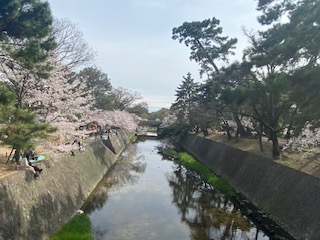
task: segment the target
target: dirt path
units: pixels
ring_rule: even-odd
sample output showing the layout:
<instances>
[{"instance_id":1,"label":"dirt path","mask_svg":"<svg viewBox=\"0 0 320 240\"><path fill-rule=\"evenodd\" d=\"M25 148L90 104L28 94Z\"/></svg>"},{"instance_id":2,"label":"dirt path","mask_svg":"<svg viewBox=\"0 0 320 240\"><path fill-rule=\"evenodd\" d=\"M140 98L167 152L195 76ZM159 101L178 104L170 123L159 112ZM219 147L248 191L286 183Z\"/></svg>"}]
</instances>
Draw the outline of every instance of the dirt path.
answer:
<instances>
[{"instance_id":1,"label":"dirt path","mask_svg":"<svg viewBox=\"0 0 320 240\"><path fill-rule=\"evenodd\" d=\"M9 153L10 155L11 149L11 148L3 146L1 146L0 149L0 179L6 176L16 173L16 170L14 169L15 165L11 163L6 163Z\"/></svg>"},{"instance_id":2,"label":"dirt path","mask_svg":"<svg viewBox=\"0 0 320 240\"><path fill-rule=\"evenodd\" d=\"M1 179L9 175L18 173L20 171L15 169L16 164L14 162L10 161L9 160L7 164L8 156L10 155L11 149L10 147L2 146L0 146L0 179ZM37 151L41 156L42 150L41 152L41 147L39 147L39 151Z\"/></svg>"}]
</instances>

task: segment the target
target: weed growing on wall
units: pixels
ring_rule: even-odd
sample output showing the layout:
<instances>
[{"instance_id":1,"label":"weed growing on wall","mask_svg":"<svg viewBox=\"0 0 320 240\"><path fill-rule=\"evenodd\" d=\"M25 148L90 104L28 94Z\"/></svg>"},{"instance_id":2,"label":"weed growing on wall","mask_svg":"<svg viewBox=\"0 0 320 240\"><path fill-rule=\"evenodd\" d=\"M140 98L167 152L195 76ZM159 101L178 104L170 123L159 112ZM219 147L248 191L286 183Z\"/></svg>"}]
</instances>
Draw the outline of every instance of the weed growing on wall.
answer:
<instances>
[{"instance_id":1,"label":"weed growing on wall","mask_svg":"<svg viewBox=\"0 0 320 240\"><path fill-rule=\"evenodd\" d=\"M49 239L52 240L64 240L68 239L83 240L93 240L92 236L91 235L91 223L89 217L85 214L81 214L75 216L68 222L54 235Z\"/></svg>"},{"instance_id":2,"label":"weed growing on wall","mask_svg":"<svg viewBox=\"0 0 320 240\"><path fill-rule=\"evenodd\" d=\"M214 174L211 170L201 163L193 158L194 157L185 152L180 152L179 154L179 158L181 162L186 168L196 172L200 174L205 181L214 187L221 192L229 196L231 196L235 195L235 194L232 188L226 181L219 177Z\"/></svg>"},{"instance_id":3,"label":"weed growing on wall","mask_svg":"<svg viewBox=\"0 0 320 240\"><path fill-rule=\"evenodd\" d=\"M131 143L134 143L137 139L137 135L135 134L133 134L129 136L129 139Z\"/></svg>"}]
</instances>

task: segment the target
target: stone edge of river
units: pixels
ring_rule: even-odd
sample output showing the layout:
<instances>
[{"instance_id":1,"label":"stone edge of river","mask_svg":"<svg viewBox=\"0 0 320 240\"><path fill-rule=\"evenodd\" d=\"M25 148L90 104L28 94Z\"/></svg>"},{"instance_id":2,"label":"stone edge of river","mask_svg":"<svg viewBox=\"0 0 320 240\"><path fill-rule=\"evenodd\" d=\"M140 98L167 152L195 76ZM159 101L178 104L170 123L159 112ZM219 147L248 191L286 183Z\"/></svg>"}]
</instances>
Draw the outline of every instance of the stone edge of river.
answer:
<instances>
[{"instance_id":1,"label":"stone edge of river","mask_svg":"<svg viewBox=\"0 0 320 240\"><path fill-rule=\"evenodd\" d=\"M187 151L207 166L214 172L230 183L233 188L240 192L251 202L260 209L296 239L320 239L320 228L317 226L320 221L320 201L320 179L282 165L264 158L205 138L190 134L178 139L178 143Z\"/></svg>"},{"instance_id":2,"label":"stone edge of river","mask_svg":"<svg viewBox=\"0 0 320 240\"><path fill-rule=\"evenodd\" d=\"M17 171L17 173L0 180L0 240L4 239L27 240L46 239L55 232L76 213L96 186L116 160L129 142L129 133L125 131L119 131L118 134L111 135L108 142L104 142L99 138L94 139L86 145L86 152L76 152L76 156L73 157L68 154L64 154L57 159L53 159L42 164L44 169L39 178L35 179L29 172L23 171Z\"/></svg>"}]
</instances>

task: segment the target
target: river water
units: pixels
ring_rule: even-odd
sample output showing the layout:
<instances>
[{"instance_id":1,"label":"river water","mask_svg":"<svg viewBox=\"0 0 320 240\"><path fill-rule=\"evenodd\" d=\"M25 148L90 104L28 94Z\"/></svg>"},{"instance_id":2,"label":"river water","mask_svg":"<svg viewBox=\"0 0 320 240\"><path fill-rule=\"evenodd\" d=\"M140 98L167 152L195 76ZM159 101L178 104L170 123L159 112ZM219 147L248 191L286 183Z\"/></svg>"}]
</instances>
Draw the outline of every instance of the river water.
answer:
<instances>
[{"instance_id":1,"label":"river water","mask_svg":"<svg viewBox=\"0 0 320 240\"><path fill-rule=\"evenodd\" d=\"M197 240L226 239L287 239L286 235L275 237L274 231L268 231L260 225L254 224L255 220L245 215L237 203L229 199L223 194L217 191L207 184L195 173L188 171L177 163L163 158L157 151L156 147L161 144L159 140L146 140L131 145L124 151L114 167L98 185L82 208L88 215L91 221L94 239L99 240L182 240L193 239ZM278 226L274 227L279 230Z\"/></svg>"}]
</instances>

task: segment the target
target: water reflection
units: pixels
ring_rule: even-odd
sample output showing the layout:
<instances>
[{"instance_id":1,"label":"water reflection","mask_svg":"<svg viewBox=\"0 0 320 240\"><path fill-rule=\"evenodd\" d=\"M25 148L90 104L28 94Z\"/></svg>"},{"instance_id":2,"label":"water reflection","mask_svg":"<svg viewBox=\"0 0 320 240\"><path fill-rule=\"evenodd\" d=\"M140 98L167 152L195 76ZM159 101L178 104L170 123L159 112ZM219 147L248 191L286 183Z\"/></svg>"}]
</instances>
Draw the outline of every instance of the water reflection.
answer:
<instances>
[{"instance_id":1,"label":"water reflection","mask_svg":"<svg viewBox=\"0 0 320 240\"><path fill-rule=\"evenodd\" d=\"M241 213L238 206L233 204L225 195L217 191L211 186L202 181L201 177L174 162L162 158L154 148L161 143L156 140L149 140L129 146L115 166L97 187L82 209L89 215L92 224L94 239L130 239L134 240L139 239L170 239L179 240L192 239L197 240L226 239L257 239L262 240L275 238L268 237L266 232L257 227L251 220Z\"/></svg>"},{"instance_id":2,"label":"water reflection","mask_svg":"<svg viewBox=\"0 0 320 240\"><path fill-rule=\"evenodd\" d=\"M225 195L215 190L202 181L200 177L188 171L181 166L177 166L173 172L167 174L168 181L173 193L173 203L179 208L181 215L181 221L185 222L189 227L191 232L191 239L270 239L263 234L259 234L259 230L252 225L252 224L246 217L242 216L240 212Z\"/></svg>"},{"instance_id":3,"label":"water reflection","mask_svg":"<svg viewBox=\"0 0 320 240\"><path fill-rule=\"evenodd\" d=\"M144 155L137 156L137 147L131 144L122 154L116 164L102 180L91 194L82 208L85 212L89 214L102 208L108 199L108 191L114 186L120 187L127 184L131 184L132 185L136 183L141 173L145 171L146 167L146 163L142 161L144 161Z\"/></svg>"}]
</instances>

